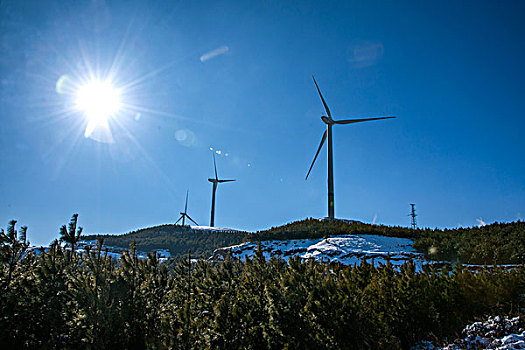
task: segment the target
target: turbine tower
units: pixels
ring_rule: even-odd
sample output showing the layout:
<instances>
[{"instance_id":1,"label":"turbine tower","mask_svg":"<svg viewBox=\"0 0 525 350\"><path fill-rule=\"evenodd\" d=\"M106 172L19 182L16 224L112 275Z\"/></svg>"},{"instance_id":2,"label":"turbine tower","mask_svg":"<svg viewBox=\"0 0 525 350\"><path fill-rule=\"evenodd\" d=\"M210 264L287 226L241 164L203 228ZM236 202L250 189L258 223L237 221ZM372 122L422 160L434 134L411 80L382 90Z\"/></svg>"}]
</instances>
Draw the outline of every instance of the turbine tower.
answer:
<instances>
[{"instance_id":1,"label":"turbine tower","mask_svg":"<svg viewBox=\"0 0 525 350\"><path fill-rule=\"evenodd\" d=\"M212 196L211 213L210 226L214 228L215 203L216 193L217 187L219 183L230 182L235 181L237 181L232 179L226 180L220 180L218 177L217 170L216 166L215 153L213 153L214 168L215 174L215 178L208 178L208 181L212 183L213 184L212 191Z\"/></svg>"},{"instance_id":2,"label":"turbine tower","mask_svg":"<svg viewBox=\"0 0 525 350\"><path fill-rule=\"evenodd\" d=\"M307 180L319 153L327 138L328 138L328 204L328 217L334 220L335 216L334 188L333 175L333 156L332 133L332 125L337 124L344 125L369 121L396 118L394 117L382 117L358 119L340 120L337 121L332 119L330 111L313 76L312 76L316 88L324 106L327 116L321 116L322 121L326 124L327 128L323 135L319 146L309 170L306 176L305 180Z\"/></svg>"},{"instance_id":3,"label":"turbine tower","mask_svg":"<svg viewBox=\"0 0 525 350\"><path fill-rule=\"evenodd\" d=\"M181 216L176 222L175 224L177 224L181 219L182 221L182 226L186 225L185 224L185 218L187 218L191 221L196 225L198 226L198 224L187 214L188 196L189 190L187 190L187 192L185 206L184 212L180 212Z\"/></svg>"}]
</instances>

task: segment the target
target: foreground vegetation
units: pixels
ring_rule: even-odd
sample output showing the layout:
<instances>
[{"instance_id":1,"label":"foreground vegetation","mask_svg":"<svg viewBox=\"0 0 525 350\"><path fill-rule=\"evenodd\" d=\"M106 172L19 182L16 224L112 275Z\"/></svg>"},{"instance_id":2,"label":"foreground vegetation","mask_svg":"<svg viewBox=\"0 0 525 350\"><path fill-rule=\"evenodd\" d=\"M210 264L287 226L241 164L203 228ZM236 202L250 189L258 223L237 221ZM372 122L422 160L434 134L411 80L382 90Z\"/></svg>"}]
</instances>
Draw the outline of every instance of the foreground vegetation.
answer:
<instances>
[{"instance_id":1,"label":"foreground vegetation","mask_svg":"<svg viewBox=\"0 0 525 350\"><path fill-rule=\"evenodd\" d=\"M465 271L458 265L454 270L440 269L427 265L420 274L410 261L398 269L389 264L377 267L363 261L360 266L352 267L291 259L288 263L279 259L265 260L259 251L255 258L242 262L231 259L215 264L204 261L192 264L190 258L180 260L170 273L154 253L144 260L138 260L134 244L117 261L105 256L101 238L97 247L81 255L54 242L47 251L37 255L27 250L26 229L21 229L18 235L13 220L5 231L0 232L0 342L6 348L109 348L250 349L272 348L325 349L407 348L420 340L454 336L468 322L487 314L512 313L519 309L519 295L525 293L525 269L485 269L478 272ZM75 215L68 226L60 229L61 241L73 245L81 238Z\"/></svg>"}]
</instances>

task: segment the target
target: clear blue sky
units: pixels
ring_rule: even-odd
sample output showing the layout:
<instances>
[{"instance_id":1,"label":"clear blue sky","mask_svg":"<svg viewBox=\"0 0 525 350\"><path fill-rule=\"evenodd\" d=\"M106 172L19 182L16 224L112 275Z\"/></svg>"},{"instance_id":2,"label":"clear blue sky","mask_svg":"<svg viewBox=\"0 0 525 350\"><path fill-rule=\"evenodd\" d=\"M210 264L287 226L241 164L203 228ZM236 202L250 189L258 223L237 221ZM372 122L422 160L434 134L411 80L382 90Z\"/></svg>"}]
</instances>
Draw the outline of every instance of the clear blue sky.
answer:
<instances>
[{"instance_id":1,"label":"clear blue sky","mask_svg":"<svg viewBox=\"0 0 525 350\"><path fill-rule=\"evenodd\" d=\"M234 1L45 1L5 0L0 3L0 224L4 229L11 218L26 226L31 243L46 244L58 236L58 230L76 211L86 233L117 233L177 221L189 188L189 214L200 224L209 225L213 163L210 148L222 151L217 157L219 176L239 181L220 185L217 192L216 226L256 230L308 217L326 217L326 147L320 155L307 183L304 179L323 132L323 108L311 78L314 73L335 119L396 115L397 119L334 127L336 216L364 221L395 225L409 225L409 203L416 203L419 226L437 227L474 226L479 222L514 221L525 216L525 115L525 35L523 2L469 1L339 1L254 2ZM115 143L100 143L84 136L85 116L71 109L72 95L57 93L56 82L63 76L86 76L88 67L104 75L114 64L114 85L130 84L121 97L129 107L110 126Z\"/></svg>"}]
</instances>

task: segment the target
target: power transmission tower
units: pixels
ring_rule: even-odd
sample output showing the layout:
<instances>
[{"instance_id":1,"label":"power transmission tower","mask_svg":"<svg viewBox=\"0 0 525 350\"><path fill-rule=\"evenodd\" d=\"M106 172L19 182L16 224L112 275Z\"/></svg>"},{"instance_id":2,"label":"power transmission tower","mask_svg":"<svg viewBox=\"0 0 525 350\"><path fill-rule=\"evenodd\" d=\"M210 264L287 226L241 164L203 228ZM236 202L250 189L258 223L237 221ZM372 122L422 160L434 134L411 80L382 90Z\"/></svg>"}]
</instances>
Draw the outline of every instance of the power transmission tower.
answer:
<instances>
[{"instance_id":1,"label":"power transmission tower","mask_svg":"<svg viewBox=\"0 0 525 350\"><path fill-rule=\"evenodd\" d=\"M416 229L417 227L416 216L417 216L415 208L415 204L410 204L411 208L411 213L408 215L412 217L411 223L412 229Z\"/></svg>"}]
</instances>

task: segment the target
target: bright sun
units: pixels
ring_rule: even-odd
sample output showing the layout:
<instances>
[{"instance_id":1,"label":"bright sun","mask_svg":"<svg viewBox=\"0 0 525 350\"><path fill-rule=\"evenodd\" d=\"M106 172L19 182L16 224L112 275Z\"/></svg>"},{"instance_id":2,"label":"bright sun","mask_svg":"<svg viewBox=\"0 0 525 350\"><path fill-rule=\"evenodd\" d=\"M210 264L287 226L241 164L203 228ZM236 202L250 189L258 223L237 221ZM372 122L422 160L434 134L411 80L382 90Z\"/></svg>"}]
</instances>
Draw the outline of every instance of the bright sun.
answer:
<instances>
[{"instance_id":1,"label":"bright sun","mask_svg":"<svg viewBox=\"0 0 525 350\"><path fill-rule=\"evenodd\" d=\"M83 111L88 119L89 123L94 124L93 126L105 124L109 118L115 115L120 110L121 106L120 92L112 86L111 81L91 80L79 88L76 94L76 99L75 103L78 110Z\"/></svg>"}]
</instances>

